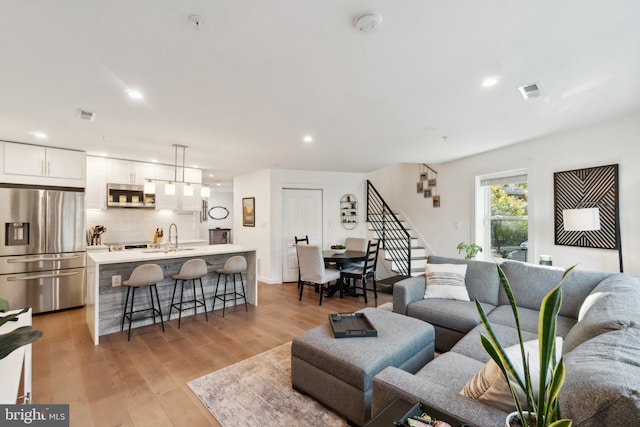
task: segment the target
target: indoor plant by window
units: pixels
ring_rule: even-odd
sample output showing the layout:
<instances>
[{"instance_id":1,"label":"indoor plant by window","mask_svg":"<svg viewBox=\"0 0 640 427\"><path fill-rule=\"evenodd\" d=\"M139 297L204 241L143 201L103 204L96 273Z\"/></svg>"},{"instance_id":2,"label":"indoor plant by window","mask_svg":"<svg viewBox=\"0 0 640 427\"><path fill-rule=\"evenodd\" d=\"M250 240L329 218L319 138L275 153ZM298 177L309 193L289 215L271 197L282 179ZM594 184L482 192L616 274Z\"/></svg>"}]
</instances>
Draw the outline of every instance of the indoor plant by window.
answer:
<instances>
[{"instance_id":1,"label":"indoor plant by window","mask_svg":"<svg viewBox=\"0 0 640 427\"><path fill-rule=\"evenodd\" d=\"M551 427L571 427L571 420L560 419L558 396L566 375L562 358L556 359L556 339L557 319L562 300L561 286L573 267L566 270L559 284L548 292L541 303L538 326L539 371L540 375L539 386L536 398L531 379L532 366L529 355L526 353L515 299L507 278L499 264L497 267L500 280L509 300L513 313L519 341L520 352L522 359L522 375L518 373L512 362L499 342L483 309L478 300L475 301L477 309L488 336L481 335L481 342L484 349L498 366L507 382L518 414L523 426ZM520 402L514 383L521 389L527 402ZM524 411L523 407L528 407L528 411Z\"/></svg>"},{"instance_id":2,"label":"indoor plant by window","mask_svg":"<svg viewBox=\"0 0 640 427\"><path fill-rule=\"evenodd\" d=\"M471 259L474 257L483 250L482 247L474 243L469 244L463 243L465 242L461 242L457 245L457 249L459 254L463 251L465 251L465 259Z\"/></svg>"},{"instance_id":3,"label":"indoor plant by window","mask_svg":"<svg viewBox=\"0 0 640 427\"><path fill-rule=\"evenodd\" d=\"M5 334L0 335L0 360L3 359L16 349L34 342L42 336L42 332L34 329L30 326L23 326ZM13 321L17 319L19 315L28 311L30 307L27 307L20 311L20 312L7 315L0 315L0 327L9 321ZM9 310L9 305L7 300L0 298L0 313L3 313Z\"/></svg>"}]
</instances>

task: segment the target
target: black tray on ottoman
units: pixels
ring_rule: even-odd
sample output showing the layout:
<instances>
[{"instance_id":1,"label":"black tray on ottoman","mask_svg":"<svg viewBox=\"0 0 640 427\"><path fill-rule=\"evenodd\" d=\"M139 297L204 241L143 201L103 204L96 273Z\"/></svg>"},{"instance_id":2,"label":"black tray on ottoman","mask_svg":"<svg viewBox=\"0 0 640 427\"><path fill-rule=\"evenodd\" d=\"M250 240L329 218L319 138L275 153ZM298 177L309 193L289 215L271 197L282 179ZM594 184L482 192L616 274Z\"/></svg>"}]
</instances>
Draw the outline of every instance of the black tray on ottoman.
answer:
<instances>
[{"instance_id":1,"label":"black tray on ottoman","mask_svg":"<svg viewBox=\"0 0 640 427\"><path fill-rule=\"evenodd\" d=\"M377 330L372 325L364 313L357 312L355 313L339 313L329 314L329 319L335 338L356 337L377 337Z\"/></svg>"}]
</instances>

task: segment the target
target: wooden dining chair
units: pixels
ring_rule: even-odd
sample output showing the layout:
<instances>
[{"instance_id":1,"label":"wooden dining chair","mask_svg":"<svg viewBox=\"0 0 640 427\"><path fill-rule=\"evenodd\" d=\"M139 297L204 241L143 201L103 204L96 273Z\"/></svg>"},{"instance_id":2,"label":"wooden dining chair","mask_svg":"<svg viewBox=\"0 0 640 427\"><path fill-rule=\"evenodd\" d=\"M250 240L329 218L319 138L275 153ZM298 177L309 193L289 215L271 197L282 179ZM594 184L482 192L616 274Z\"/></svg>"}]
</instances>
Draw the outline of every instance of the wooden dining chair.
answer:
<instances>
[{"instance_id":1,"label":"wooden dining chair","mask_svg":"<svg viewBox=\"0 0 640 427\"><path fill-rule=\"evenodd\" d=\"M377 305L377 288L376 273L379 244L379 240L368 241L367 248L367 257L362 266L356 267L350 267L344 268L341 272L343 280L351 285L351 281L353 281L353 288L357 291L361 288L365 303L367 303L367 291L372 290L374 293L375 304ZM367 288L367 283L369 279L372 279L373 287L371 290ZM359 280L361 284L357 284Z\"/></svg>"},{"instance_id":2,"label":"wooden dining chair","mask_svg":"<svg viewBox=\"0 0 640 427\"><path fill-rule=\"evenodd\" d=\"M341 272L338 270L325 268L323 255L320 247L316 245L298 244L297 246L300 274L300 283L299 302L301 300L305 284L314 285L319 285L319 306L322 302L324 293L324 285L334 281L338 281L341 277Z\"/></svg>"}]
</instances>

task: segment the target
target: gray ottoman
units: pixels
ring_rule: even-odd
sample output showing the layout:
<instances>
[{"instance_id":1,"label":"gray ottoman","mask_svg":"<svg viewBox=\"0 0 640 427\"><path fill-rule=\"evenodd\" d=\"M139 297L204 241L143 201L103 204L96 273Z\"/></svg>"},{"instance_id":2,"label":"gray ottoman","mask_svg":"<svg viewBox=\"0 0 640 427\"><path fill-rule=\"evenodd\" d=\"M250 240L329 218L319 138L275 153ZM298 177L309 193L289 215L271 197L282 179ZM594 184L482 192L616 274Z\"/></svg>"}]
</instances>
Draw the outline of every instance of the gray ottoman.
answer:
<instances>
[{"instance_id":1,"label":"gray ottoman","mask_svg":"<svg viewBox=\"0 0 640 427\"><path fill-rule=\"evenodd\" d=\"M366 308L359 311L364 313L378 332L378 337L334 338L328 318L326 324L306 331L293 340L291 350L291 379L293 388L309 395L347 419L351 424L362 425L370 418L371 404L371 386L373 377L387 366L394 366L414 374L434 357L434 327L423 321L376 308Z\"/></svg>"}]
</instances>

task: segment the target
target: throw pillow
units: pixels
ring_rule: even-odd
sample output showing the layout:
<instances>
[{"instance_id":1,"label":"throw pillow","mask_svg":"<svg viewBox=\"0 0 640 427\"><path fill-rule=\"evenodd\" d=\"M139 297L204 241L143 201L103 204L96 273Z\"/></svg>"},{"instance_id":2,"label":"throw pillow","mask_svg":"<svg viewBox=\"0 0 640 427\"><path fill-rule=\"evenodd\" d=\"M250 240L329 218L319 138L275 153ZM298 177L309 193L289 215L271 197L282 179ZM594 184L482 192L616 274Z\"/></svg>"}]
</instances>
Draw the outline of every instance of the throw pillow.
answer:
<instances>
[{"instance_id":1,"label":"throw pillow","mask_svg":"<svg viewBox=\"0 0 640 427\"><path fill-rule=\"evenodd\" d=\"M467 264L426 264L425 270L426 286L424 298L432 298L449 299L466 301L470 301L465 282L465 277L467 268Z\"/></svg>"},{"instance_id":2,"label":"throw pillow","mask_svg":"<svg viewBox=\"0 0 640 427\"><path fill-rule=\"evenodd\" d=\"M465 386L460 394L506 412L511 412L516 410L508 385L499 367L494 361L490 360ZM538 394L540 373L539 368L539 359L538 340L524 342L525 353L528 354L533 392L536 399ZM504 349L506 353L512 362L519 376L523 377L523 367L519 344ZM525 396L515 380L511 379L511 383L515 388L524 410L528 408ZM562 356L562 337L557 337L555 347L557 360Z\"/></svg>"}]
</instances>

